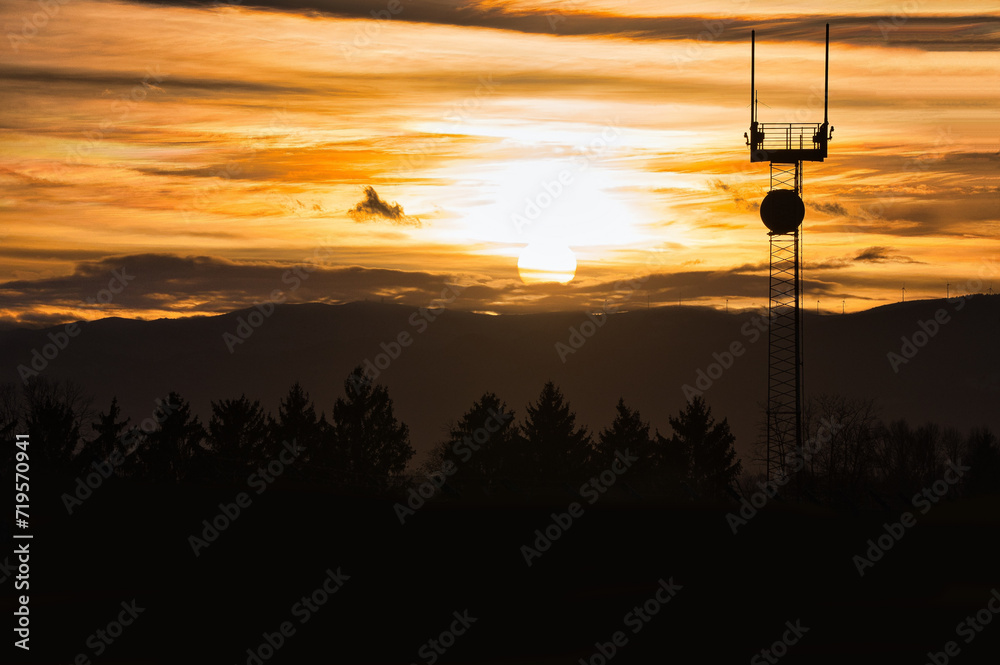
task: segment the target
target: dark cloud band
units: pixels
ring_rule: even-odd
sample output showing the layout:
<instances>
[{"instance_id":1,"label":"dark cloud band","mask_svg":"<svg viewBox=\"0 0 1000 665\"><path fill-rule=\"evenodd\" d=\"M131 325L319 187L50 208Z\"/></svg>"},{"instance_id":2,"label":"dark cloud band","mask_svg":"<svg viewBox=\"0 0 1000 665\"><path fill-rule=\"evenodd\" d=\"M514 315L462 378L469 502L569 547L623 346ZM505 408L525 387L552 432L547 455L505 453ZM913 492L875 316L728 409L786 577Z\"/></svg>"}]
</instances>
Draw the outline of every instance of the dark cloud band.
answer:
<instances>
[{"instance_id":1,"label":"dark cloud band","mask_svg":"<svg viewBox=\"0 0 1000 665\"><path fill-rule=\"evenodd\" d=\"M195 7L214 7L232 4L279 12L377 20L386 14L396 21L501 29L527 33L554 34L578 36L595 35L620 36L636 39L697 40L704 42L745 42L751 30L757 30L759 40L820 42L825 38L824 25L829 21L839 43L916 48L927 50L1000 50L1000 19L995 16L938 16L892 15L800 16L757 18L705 18L689 16L619 16L578 11L561 11L558 5L550 9L529 10L508 8L487 8L472 2L451 0L424 1L400 0L392 6L399 11L391 13L382 5L365 0L250 0L240 3L206 3L195 0L133 0L138 4Z\"/></svg>"}]
</instances>

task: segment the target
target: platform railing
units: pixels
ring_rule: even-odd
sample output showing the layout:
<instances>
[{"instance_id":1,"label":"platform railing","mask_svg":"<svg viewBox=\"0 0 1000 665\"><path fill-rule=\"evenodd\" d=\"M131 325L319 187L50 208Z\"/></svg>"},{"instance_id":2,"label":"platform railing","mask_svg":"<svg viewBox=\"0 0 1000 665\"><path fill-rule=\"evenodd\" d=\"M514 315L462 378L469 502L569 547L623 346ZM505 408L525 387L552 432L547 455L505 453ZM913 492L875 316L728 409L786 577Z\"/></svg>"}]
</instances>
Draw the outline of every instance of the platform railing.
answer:
<instances>
[{"instance_id":1,"label":"platform railing","mask_svg":"<svg viewBox=\"0 0 1000 665\"><path fill-rule=\"evenodd\" d=\"M779 150L807 150L820 149L823 144L823 125L819 123L758 123L756 139L754 148L758 150L774 151Z\"/></svg>"}]
</instances>

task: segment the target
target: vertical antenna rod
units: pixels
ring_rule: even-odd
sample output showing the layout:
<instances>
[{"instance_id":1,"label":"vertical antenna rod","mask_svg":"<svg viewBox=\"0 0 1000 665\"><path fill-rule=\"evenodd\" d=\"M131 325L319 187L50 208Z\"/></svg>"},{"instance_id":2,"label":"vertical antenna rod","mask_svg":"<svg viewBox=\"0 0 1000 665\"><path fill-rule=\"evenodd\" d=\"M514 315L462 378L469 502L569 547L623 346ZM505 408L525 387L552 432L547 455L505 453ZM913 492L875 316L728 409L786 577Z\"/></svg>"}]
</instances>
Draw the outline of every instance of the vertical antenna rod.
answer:
<instances>
[{"instance_id":1,"label":"vertical antenna rod","mask_svg":"<svg viewBox=\"0 0 1000 665\"><path fill-rule=\"evenodd\" d=\"M751 36L752 38L752 51L751 74L751 124L756 123L755 110L755 52L755 30L752 30Z\"/></svg>"},{"instance_id":2,"label":"vertical antenna rod","mask_svg":"<svg viewBox=\"0 0 1000 665\"><path fill-rule=\"evenodd\" d=\"M825 73L825 90L824 113L824 124L828 124L828 108L829 86L829 22L826 25L826 50Z\"/></svg>"}]
</instances>

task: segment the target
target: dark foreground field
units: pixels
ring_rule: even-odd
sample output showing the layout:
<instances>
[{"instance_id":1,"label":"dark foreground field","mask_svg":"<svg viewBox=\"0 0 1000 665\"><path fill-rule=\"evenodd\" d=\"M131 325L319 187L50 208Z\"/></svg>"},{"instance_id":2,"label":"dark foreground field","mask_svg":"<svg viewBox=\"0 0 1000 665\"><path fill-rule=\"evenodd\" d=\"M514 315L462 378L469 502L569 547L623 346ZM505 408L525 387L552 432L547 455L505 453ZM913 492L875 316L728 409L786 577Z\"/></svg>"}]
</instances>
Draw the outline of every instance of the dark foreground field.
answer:
<instances>
[{"instance_id":1,"label":"dark foreground field","mask_svg":"<svg viewBox=\"0 0 1000 665\"><path fill-rule=\"evenodd\" d=\"M272 486L259 495L246 487L150 487L111 479L68 516L58 496L72 488L72 477L34 485L30 575L31 654L4 646L15 662L92 663L535 663L778 662L841 662L925 663L951 640L958 650L949 662L996 662L1000 618L976 631L958 626L968 616L990 616L991 590L1000 589L998 546L1000 503L996 498L937 504L924 515L915 508L916 522L861 578L853 561L904 509L853 515L772 501L734 535L725 518L729 507L679 507L627 504L610 496L590 505L578 498L584 511L529 568L520 550L552 523L551 513L565 513L574 497L520 505L441 503L426 505L400 525L391 501ZM250 504L195 557L189 541L243 490L249 492ZM9 623L14 609L11 579L3 581L4 615ZM316 592L312 607L301 601Z\"/></svg>"}]
</instances>

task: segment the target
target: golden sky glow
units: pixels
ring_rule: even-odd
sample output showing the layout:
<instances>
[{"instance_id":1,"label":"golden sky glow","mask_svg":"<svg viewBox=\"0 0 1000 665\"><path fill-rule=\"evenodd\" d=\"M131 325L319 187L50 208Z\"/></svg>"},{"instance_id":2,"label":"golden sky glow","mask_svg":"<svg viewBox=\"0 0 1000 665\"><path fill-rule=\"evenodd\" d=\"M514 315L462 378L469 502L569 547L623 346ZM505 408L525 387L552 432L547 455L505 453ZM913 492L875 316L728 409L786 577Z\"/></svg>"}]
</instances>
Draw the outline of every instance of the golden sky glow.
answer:
<instances>
[{"instance_id":1,"label":"golden sky glow","mask_svg":"<svg viewBox=\"0 0 1000 665\"><path fill-rule=\"evenodd\" d=\"M2 102L0 118L0 315L27 324L106 316L173 316L226 311L265 300L278 288L292 301L341 302L369 297L423 306L447 283L467 284L460 307L504 311L598 307L610 298L752 307L766 303L767 236L756 209L768 186L767 164L750 164L743 137L749 123L749 30L758 30L759 116L765 122L822 122L823 23L831 22L830 121L836 127L828 161L804 166L806 302L833 311L858 310L898 300L904 284L908 299L990 288L990 274L1000 277L1000 135L1000 21L993 2L922 2L909 14L897 3L847 2L829 17L801 2L678 3L596 0L537 2L316 1L227 4L55 1L46 16L38 3L15 0L0 5ZM530 244L569 248L577 263L572 282L526 284L519 278L518 260ZM117 268L135 276L120 293L99 298ZM645 275L641 294L624 293L616 283ZM294 289L285 272L298 265L311 268Z\"/></svg>"}]
</instances>

